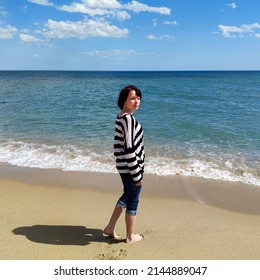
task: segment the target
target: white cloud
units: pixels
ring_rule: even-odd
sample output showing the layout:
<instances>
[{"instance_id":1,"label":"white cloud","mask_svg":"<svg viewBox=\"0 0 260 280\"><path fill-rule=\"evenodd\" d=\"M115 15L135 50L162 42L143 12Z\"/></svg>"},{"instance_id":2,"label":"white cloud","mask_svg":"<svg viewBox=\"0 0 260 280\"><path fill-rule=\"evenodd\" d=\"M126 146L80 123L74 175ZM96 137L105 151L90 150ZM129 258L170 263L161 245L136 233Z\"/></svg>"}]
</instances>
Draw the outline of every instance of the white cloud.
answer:
<instances>
[{"instance_id":1,"label":"white cloud","mask_svg":"<svg viewBox=\"0 0 260 280\"><path fill-rule=\"evenodd\" d=\"M111 25L107 22L103 20L97 20L99 19L93 20L85 19L81 21L76 22L68 21L56 21L49 19L45 24L46 30L42 31L44 35L49 38L61 39L74 38L84 39L90 37L111 37L118 38L125 37L129 34L127 29L121 29L116 26Z\"/></svg>"},{"instance_id":2,"label":"white cloud","mask_svg":"<svg viewBox=\"0 0 260 280\"><path fill-rule=\"evenodd\" d=\"M147 38L147 39L154 40L161 40L174 41L175 37L174 39L174 36L169 35L165 35L157 36L150 34L152 35L148 35Z\"/></svg>"},{"instance_id":3,"label":"white cloud","mask_svg":"<svg viewBox=\"0 0 260 280\"><path fill-rule=\"evenodd\" d=\"M72 2L71 5L67 5L59 6L58 8L65 11L69 12L78 13L84 13L92 15L94 14L98 14L102 12L111 12L111 10L128 10L136 13L145 12L151 12L158 13L164 15L168 15L171 13L171 9L170 9L166 7L152 7L145 4L143 4L137 1L133 1L130 3L122 5L119 1L115 0L82 0L79 2ZM32 1L36 1L38 0L34 0Z\"/></svg>"},{"instance_id":4,"label":"white cloud","mask_svg":"<svg viewBox=\"0 0 260 280\"><path fill-rule=\"evenodd\" d=\"M175 21L165 21L164 24L167 25L177 25L179 24Z\"/></svg>"},{"instance_id":5,"label":"white cloud","mask_svg":"<svg viewBox=\"0 0 260 280\"><path fill-rule=\"evenodd\" d=\"M255 37L260 39L260 33L257 33L253 35L255 36Z\"/></svg>"},{"instance_id":6,"label":"white cloud","mask_svg":"<svg viewBox=\"0 0 260 280\"><path fill-rule=\"evenodd\" d=\"M147 39L153 40L156 40L157 39L155 35L149 35L148 34Z\"/></svg>"},{"instance_id":7,"label":"white cloud","mask_svg":"<svg viewBox=\"0 0 260 280\"><path fill-rule=\"evenodd\" d=\"M28 2L40 5L47 6L54 6L54 4L48 0L27 0Z\"/></svg>"},{"instance_id":8,"label":"white cloud","mask_svg":"<svg viewBox=\"0 0 260 280\"><path fill-rule=\"evenodd\" d=\"M255 24L250 24L246 25L246 24L241 25L242 28L246 30L252 31L253 29L258 28L260 29L260 24L258 23L253 23Z\"/></svg>"},{"instance_id":9,"label":"white cloud","mask_svg":"<svg viewBox=\"0 0 260 280\"><path fill-rule=\"evenodd\" d=\"M41 42L44 41L34 36L27 34L20 34L20 40L23 42L30 43L32 42L39 43Z\"/></svg>"},{"instance_id":10,"label":"white cloud","mask_svg":"<svg viewBox=\"0 0 260 280\"><path fill-rule=\"evenodd\" d=\"M152 7L145 4L143 4L137 1L131 1L133 2L124 5L124 9L125 8L128 10L130 10L137 13L142 12L152 12L159 13L163 15L169 15L171 13L171 9L170 9L166 7Z\"/></svg>"},{"instance_id":11,"label":"white cloud","mask_svg":"<svg viewBox=\"0 0 260 280\"><path fill-rule=\"evenodd\" d=\"M236 38L238 34L240 38L244 36L240 36L244 33L254 33L254 29L256 28L260 28L260 24L259 23L255 23L253 24L244 24L239 27L235 26L231 26L219 25L218 27L221 31L223 36L227 38Z\"/></svg>"},{"instance_id":12,"label":"white cloud","mask_svg":"<svg viewBox=\"0 0 260 280\"><path fill-rule=\"evenodd\" d=\"M92 15L98 15L106 13L111 13L112 10L128 10L132 11L136 13L143 12L152 12L169 15L171 13L171 9L164 7L154 7L135 1L126 4L122 4L117 0L80 0L72 2L70 5L65 5L59 6L54 4L48 0L26 0L29 2L40 5L50 6L54 6L59 9L65 11L75 13L82 13Z\"/></svg>"},{"instance_id":13,"label":"white cloud","mask_svg":"<svg viewBox=\"0 0 260 280\"><path fill-rule=\"evenodd\" d=\"M27 0L28 2L40 5L49 6L53 6L58 9L64 11L72 13L81 13L86 14L90 16L113 16L120 19L129 19L130 15L128 14L127 10L137 13L144 12L150 12L159 13L163 15L168 15L171 13L171 9L164 7L154 7L135 1L126 4L122 4L117 0L82 0L74 1L70 4L58 5L54 4L48 0Z\"/></svg>"},{"instance_id":14,"label":"white cloud","mask_svg":"<svg viewBox=\"0 0 260 280\"><path fill-rule=\"evenodd\" d=\"M81 0L81 2L73 2L69 5L66 5L58 6L57 9L68 12L73 13L81 13L86 14L90 16L111 16L116 18L120 20L125 20L131 18L131 16L124 10L122 10L122 6L118 1L114 0L108 1L110 0Z\"/></svg>"},{"instance_id":15,"label":"white cloud","mask_svg":"<svg viewBox=\"0 0 260 280\"><path fill-rule=\"evenodd\" d=\"M68 5L57 6L58 9L61 10L73 13L81 13L86 14L90 16L113 16L120 19L128 19L131 17L126 10L131 11L136 13L143 12L152 12L169 15L171 11L169 8L163 7L152 7L145 4L140 3L136 1L133 1L130 3L122 5L119 1L115 0L82 0L79 2L75 1Z\"/></svg>"},{"instance_id":16,"label":"white cloud","mask_svg":"<svg viewBox=\"0 0 260 280\"><path fill-rule=\"evenodd\" d=\"M18 31L17 28L13 27L9 25L8 26L2 27L0 25L0 39L12 39L17 32Z\"/></svg>"},{"instance_id":17,"label":"white cloud","mask_svg":"<svg viewBox=\"0 0 260 280\"><path fill-rule=\"evenodd\" d=\"M129 18L131 18L130 14L125 11L118 11L114 14L111 15L114 15L117 19L121 20L131 19Z\"/></svg>"},{"instance_id":18,"label":"white cloud","mask_svg":"<svg viewBox=\"0 0 260 280\"><path fill-rule=\"evenodd\" d=\"M86 6L93 9L97 8L106 9L115 9L122 8L122 7L121 3L117 0L81 0L82 3ZM76 3L75 1L74 3Z\"/></svg>"},{"instance_id":19,"label":"white cloud","mask_svg":"<svg viewBox=\"0 0 260 280\"><path fill-rule=\"evenodd\" d=\"M118 49L112 49L114 50L104 51L97 51L83 52L82 54L90 56L98 56L106 58L110 58L115 56L119 57L132 55L136 55L137 53L136 51L132 50L123 51Z\"/></svg>"},{"instance_id":20,"label":"white cloud","mask_svg":"<svg viewBox=\"0 0 260 280\"><path fill-rule=\"evenodd\" d=\"M236 9L237 7L235 3L233 2L234 3L227 4L225 5L233 9Z\"/></svg>"},{"instance_id":21,"label":"white cloud","mask_svg":"<svg viewBox=\"0 0 260 280\"><path fill-rule=\"evenodd\" d=\"M141 55L154 54L150 52L149 53L139 52L136 51L131 49L130 50L126 50L112 49L112 50L105 51L107 50L98 51L96 50L97 51L82 52L83 55L107 58L108 59L112 59L110 58L117 59L124 59L130 56Z\"/></svg>"},{"instance_id":22,"label":"white cloud","mask_svg":"<svg viewBox=\"0 0 260 280\"><path fill-rule=\"evenodd\" d=\"M228 26L220 25L218 26L221 31L223 36L227 38L230 37L228 38L232 37L236 37L236 36L231 34L236 33L242 33L245 31L240 27L232 26Z\"/></svg>"},{"instance_id":23,"label":"white cloud","mask_svg":"<svg viewBox=\"0 0 260 280\"><path fill-rule=\"evenodd\" d=\"M3 8L5 7L0 7L0 16L1 16L5 17L9 15L9 13Z\"/></svg>"}]
</instances>

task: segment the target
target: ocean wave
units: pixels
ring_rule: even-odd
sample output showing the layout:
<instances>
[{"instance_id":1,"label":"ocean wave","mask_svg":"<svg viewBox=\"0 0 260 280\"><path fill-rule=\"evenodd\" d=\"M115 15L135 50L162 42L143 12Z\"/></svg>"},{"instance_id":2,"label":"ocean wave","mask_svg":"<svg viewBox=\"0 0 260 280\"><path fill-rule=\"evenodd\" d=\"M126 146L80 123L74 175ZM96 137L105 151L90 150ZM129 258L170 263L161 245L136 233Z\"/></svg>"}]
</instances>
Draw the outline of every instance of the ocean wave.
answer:
<instances>
[{"instance_id":1,"label":"ocean wave","mask_svg":"<svg viewBox=\"0 0 260 280\"><path fill-rule=\"evenodd\" d=\"M79 148L75 146L66 144L62 145L51 145L35 143L30 143L9 141L0 143L0 162L7 163L18 166L47 169L60 169L66 171L100 172L109 173L116 173L114 158L112 152L101 148L98 152L94 148L84 147ZM145 170L146 173L161 176L166 176L177 175L198 177L235 182L240 182L260 186L260 180L256 170L248 167L246 165L240 166L229 160L225 161L196 158L180 158L176 159L165 156L151 156L147 158Z\"/></svg>"}]
</instances>

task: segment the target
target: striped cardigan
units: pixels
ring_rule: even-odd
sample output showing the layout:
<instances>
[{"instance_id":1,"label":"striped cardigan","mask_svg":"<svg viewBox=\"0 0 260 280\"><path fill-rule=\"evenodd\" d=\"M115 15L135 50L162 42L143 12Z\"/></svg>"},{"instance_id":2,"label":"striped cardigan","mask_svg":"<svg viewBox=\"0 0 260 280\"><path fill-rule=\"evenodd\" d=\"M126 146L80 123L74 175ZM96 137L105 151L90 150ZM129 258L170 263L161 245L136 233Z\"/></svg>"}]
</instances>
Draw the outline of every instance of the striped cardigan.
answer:
<instances>
[{"instance_id":1,"label":"striped cardigan","mask_svg":"<svg viewBox=\"0 0 260 280\"><path fill-rule=\"evenodd\" d=\"M143 129L140 123L137 122L133 115L126 114L121 117L117 117L115 124L114 149L114 154L116 158L116 167L119 173L130 173L135 183L139 183L142 179L142 175L144 170L144 161L145 157L144 142Z\"/></svg>"}]
</instances>

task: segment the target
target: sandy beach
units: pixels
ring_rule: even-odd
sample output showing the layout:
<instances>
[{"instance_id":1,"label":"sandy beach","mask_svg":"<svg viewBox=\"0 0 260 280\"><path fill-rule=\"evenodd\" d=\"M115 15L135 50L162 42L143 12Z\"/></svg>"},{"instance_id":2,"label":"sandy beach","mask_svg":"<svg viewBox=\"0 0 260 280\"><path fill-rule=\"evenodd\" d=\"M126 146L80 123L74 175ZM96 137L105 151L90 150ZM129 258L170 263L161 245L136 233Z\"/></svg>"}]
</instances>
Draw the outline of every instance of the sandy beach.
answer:
<instances>
[{"instance_id":1,"label":"sandy beach","mask_svg":"<svg viewBox=\"0 0 260 280\"><path fill-rule=\"evenodd\" d=\"M220 181L178 176L172 177L163 177L146 175L143 188L138 215L136 230L145 236L144 240L132 245L127 245L123 240L118 242L103 236L102 232L110 216L116 201L121 192L121 184L119 176L115 174L72 172L15 167L10 165L0 164L0 195L1 199L0 210L1 219L0 234L0 259L5 260L123 260L169 260L173 259L182 260L219 260L236 259L247 260L260 259L260 188L240 183L231 183ZM124 216L118 221L117 232L125 236Z\"/></svg>"}]
</instances>

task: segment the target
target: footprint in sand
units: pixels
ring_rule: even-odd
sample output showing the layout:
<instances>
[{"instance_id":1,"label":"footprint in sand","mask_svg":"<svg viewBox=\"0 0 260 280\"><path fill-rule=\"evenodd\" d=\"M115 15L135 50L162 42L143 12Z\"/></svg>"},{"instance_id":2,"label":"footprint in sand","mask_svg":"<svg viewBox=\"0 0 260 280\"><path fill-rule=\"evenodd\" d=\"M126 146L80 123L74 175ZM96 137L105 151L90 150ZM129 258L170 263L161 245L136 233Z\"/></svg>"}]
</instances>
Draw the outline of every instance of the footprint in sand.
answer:
<instances>
[{"instance_id":1,"label":"footprint in sand","mask_svg":"<svg viewBox=\"0 0 260 280\"><path fill-rule=\"evenodd\" d=\"M110 252L102 253L97 256L97 259L102 260L120 260L124 259L127 255L127 251L123 249L119 249L121 250L111 250Z\"/></svg>"}]
</instances>

